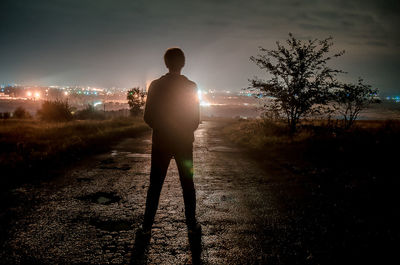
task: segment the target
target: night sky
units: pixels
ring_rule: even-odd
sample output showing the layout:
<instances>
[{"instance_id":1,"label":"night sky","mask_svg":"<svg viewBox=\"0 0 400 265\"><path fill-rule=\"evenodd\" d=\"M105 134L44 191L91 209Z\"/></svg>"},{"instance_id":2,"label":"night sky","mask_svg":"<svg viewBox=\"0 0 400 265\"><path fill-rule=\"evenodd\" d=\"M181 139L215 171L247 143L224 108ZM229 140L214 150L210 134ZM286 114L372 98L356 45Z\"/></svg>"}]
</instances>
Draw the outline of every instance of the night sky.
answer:
<instances>
[{"instance_id":1,"label":"night sky","mask_svg":"<svg viewBox=\"0 0 400 265\"><path fill-rule=\"evenodd\" d=\"M173 46L181 47L187 55L187 65L182 72L204 89L215 89L238 90L249 85L247 79L261 74L256 65L249 61L249 56L258 54L258 47L274 48L276 40L283 41L291 31L297 38L324 38L330 36L334 38L334 51L346 50L345 55L331 62L336 66L350 73L343 78L348 81L356 81L359 75L368 83L380 89L382 96L400 94L400 13L399 0L358 0L260 1L215 1L209 0L195 1L81 0L10 0L2 0L0 6L0 60L0 83L12 83L36 85L84 85L104 87L124 87L143 86L166 71L162 57L166 48Z\"/></svg>"}]
</instances>

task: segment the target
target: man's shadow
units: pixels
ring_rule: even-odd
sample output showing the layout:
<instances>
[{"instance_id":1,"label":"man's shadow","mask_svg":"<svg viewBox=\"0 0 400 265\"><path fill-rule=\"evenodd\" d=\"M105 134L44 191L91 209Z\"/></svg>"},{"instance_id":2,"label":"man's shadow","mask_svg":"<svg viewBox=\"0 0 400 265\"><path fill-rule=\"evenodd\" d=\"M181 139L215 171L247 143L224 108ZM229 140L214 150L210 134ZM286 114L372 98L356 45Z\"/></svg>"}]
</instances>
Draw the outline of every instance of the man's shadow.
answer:
<instances>
[{"instance_id":1,"label":"man's shadow","mask_svg":"<svg viewBox=\"0 0 400 265\"><path fill-rule=\"evenodd\" d=\"M135 240L133 249L130 262L131 265L138 265L147 264L147 257L149 245L150 244L151 234L146 234L140 229L138 229L135 234ZM202 235L201 231L198 233L189 233L188 236L191 251L192 255L192 264L197 265L202 264L201 256L202 252L202 241L201 239Z\"/></svg>"},{"instance_id":2,"label":"man's shadow","mask_svg":"<svg viewBox=\"0 0 400 265\"><path fill-rule=\"evenodd\" d=\"M131 257L130 264L134 265L138 264L147 264L147 253L151 237L151 236L150 232L149 234L144 233L142 229L140 228L136 231L135 236L135 240Z\"/></svg>"},{"instance_id":3,"label":"man's shadow","mask_svg":"<svg viewBox=\"0 0 400 265\"><path fill-rule=\"evenodd\" d=\"M202 234L201 230L197 233L192 233L194 234L189 233L188 235L191 253L192 253L192 264L197 265L203 264L202 263L201 257L202 251Z\"/></svg>"}]
</instances>

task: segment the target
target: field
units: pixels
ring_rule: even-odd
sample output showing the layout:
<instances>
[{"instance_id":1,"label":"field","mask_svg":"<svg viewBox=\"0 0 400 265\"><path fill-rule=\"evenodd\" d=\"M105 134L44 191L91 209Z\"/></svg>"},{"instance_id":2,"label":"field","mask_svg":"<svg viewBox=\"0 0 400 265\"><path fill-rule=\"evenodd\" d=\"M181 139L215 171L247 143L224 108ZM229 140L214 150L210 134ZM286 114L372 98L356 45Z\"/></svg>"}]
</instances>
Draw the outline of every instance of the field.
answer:
<instances>
[{"instance_id":1,"label":"field","mask_svg":"<svg viewBox=\"0 0 400 265\"><path fill-rule=\"evenodd\" d=\"M62 123L48 123L35 120L20 120L16 119L2 120L0 126L0 164L3 173L1 183L9 183L11 178L20 180L32 177L37 170L47 170L68 164L70 162L80 158L85 154L104 150L108 147L110 143L123 137L134 136L149 129L141 119L123 118L109 120L97 121L86 120L84 121L74 121Z\"/></svg>"},{"instance_id":2,"label":"field","mask_svg":"<svg viewBox=\"0 0 400 265\"><path fill-rule=\"evenodd\" d=\"M352 166L358 166L353 162L358 159L360 163L369 161L372 159L378 159L383 155L393 157L399 144L400 128L400 121L393 120L377 121L366 120L362 121L357 121L354 127L350 130L343 130L336 122L316 121L308 121L301 124L299 129L294 135L290 135L284 123L267 121L267 120L254 119L252 120L242 120L231 122L223 129L224 136L230 141L234 143L242 146L253 152L261 152L270 158L283 156L286 161L292 152L296 150L297 159L291 162L324 162L328 163L345 158L353 160Z\"/></svg>"},{"instance_id":3,"label":"field","mask_svg":"<svg viewBox=\"0 0 400 265\"><path fill-rule=\"evenodd\" d=\"M280 201L292 216L289 234L302 238L302 248L312 250L317 255L333 262L342 258L364 262L381 262L394 256L394 247L398 239L398 225L399 215L397 202L399 181L398 164L400 145L400 121L358 121L352 130L344 130L325 122L304 122L296 135L288 134L284 124L258 120L234 121L227 125L222 132L229 141L241 146L270 174L269 182L279 187ZM367 260L371 256L376 257L374 261ZM312 256L310 256L310 264L312 264ZM366 260L360 260L364 256Z\"/></svg>"},{"instance_id":4,"label":"field","mask_svg":"<svg viewBox=\"0 0 400 265\"><path fill-rule=\"evenodd\" d=\"M389 264L389 260L397 255L398 227L399 214L397 202L399 181L396 167L400 148L400 122L391 120L381 121L358 121L352 130L342 130L337 122L317 121L302 122L296 135L289 134L284 123L256 119L244 120L215 118L202 123L198 131L194 150L198 211L203 227L204 253L215 253L204 257L217 264L272 264ZM150 157L135 159L125 154L150 149L150 134L136 137L150 129L139 120L125 119L97 121L74 121L66 123L45 123L34 120L10 120L3 121L0 128L2 184L13 184L12 188L2 192L0 207L4 214L0 218L1 225L0 242L8 242L3 254L11 260L23 259L43 264L46 256L48 265L67 261L77 265L89 258L103 264L116 257L125 258L119 264L128 264L134 246L129 245L140 222L144 207ZM176 258L187 256L186 233L181 233L183 226L183 202L176 199L182 195L177 170L171 170L161 200L160 212L159 229L154 232L155 242L150 244L149 261L181 264ZM95 200L96 207L88 207L87 199L99 194L124 201L105 206ZM114 242L110 250L103 242ZM84 157L83 161L74 166L74 161ZM81 247L83 243L90 247L89 251ZM120 165L130 165L122 171ZM37 185L31 185L32 180L38 180ZM98 249L110 252L107 256ZM182 214L168 214L173 210ZM107 151L112 147L115 155ZM136 139L120 139L132 136ZM97 152L105 152L99 155L91 155Z\"/></svg>"},{"instance_id":5,"label":"field","mask_svg":"<svg viewBox=\"0 0 400 265\"><path fill-rule=\"evenodd\" d=\"M397 164L400 147L400 121L389 120L383 121L357 121L354 127L349 130L344 130L334 124L319 121L303 122L295 136L289 134L284 123L279 123L260 120L243 120L229 123L222 132L229 141L241 146L262 165L268 168L271 166L285 168L298 175L302 180L311 182L329 189L338 185L353 192L360 188L361 193L376 192L368 188L376 188L378 184L391 189L392 185L398 182Z\"/></svg>"}]
</instances>

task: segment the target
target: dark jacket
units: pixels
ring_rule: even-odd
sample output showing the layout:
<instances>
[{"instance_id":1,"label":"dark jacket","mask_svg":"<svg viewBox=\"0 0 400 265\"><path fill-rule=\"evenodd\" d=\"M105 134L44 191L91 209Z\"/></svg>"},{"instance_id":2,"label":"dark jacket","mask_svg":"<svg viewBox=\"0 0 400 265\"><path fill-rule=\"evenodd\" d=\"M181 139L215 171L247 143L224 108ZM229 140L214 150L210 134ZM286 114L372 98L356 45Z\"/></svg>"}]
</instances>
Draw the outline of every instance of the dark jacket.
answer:
<instances>
[{"instance_id":1,"label":"dark jacket","mask_svg":"<svg viewBox=\"0 0 400 265\"><path fill-rule=\"evenodd\" d=\"M194 140L194 132L197 128L199 124L199 102L197 94L197 85L182 75L169 73L153 81L149 87L148 92L144 115L144 120L153 130L153 144L157 144L178 145L186 143L192 143Z\"/></svg>"}]
</instances>

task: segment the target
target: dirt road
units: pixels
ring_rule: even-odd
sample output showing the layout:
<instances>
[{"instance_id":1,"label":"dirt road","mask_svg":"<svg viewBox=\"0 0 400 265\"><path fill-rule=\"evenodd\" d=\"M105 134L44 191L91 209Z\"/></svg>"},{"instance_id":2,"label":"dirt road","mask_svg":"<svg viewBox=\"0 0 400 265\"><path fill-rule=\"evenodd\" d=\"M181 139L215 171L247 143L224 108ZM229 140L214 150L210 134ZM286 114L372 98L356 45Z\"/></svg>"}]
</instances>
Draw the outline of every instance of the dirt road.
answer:
<instances>
[{"instance_id":1,"label":"dirt road","mask_svg":"<svg viewBox=\"0 0 400 265\"><path fill-rule=\"evenodd\" d=\"M17 220L10 228L8 238L1 254L2 262L6 264L20 263L31 264L123 264L136 263L132 254L135 250L135 232L139 226L144 212L145 197L149 181L151 135L136 139L127 139L114 146L111 152L87 159L61 176L39 185L26 185L13 191L15 206L12 210L16 212L29 202L29 207L22 213L16 214ZM282 247L288 228L285 221L287 218L278 204L276 194L279 189L268 174L259 168L255 162L245 157L240 150L227 145L217 136L218 124L211 122L204 122L196 132L194 156L195 183L197 195L197 215L202 228L202 246L201 259L204 264L247 264L282 263L282 253L286 252ZM191 264L192 260L186 227L184 222L183 201L176 164L172 161L165 181L146 259L148 264ZM296 256L295 250L285 243L291 254ZM303 252L300 258L305 259L309 255Z\"/></svg>"}]
</instances>

